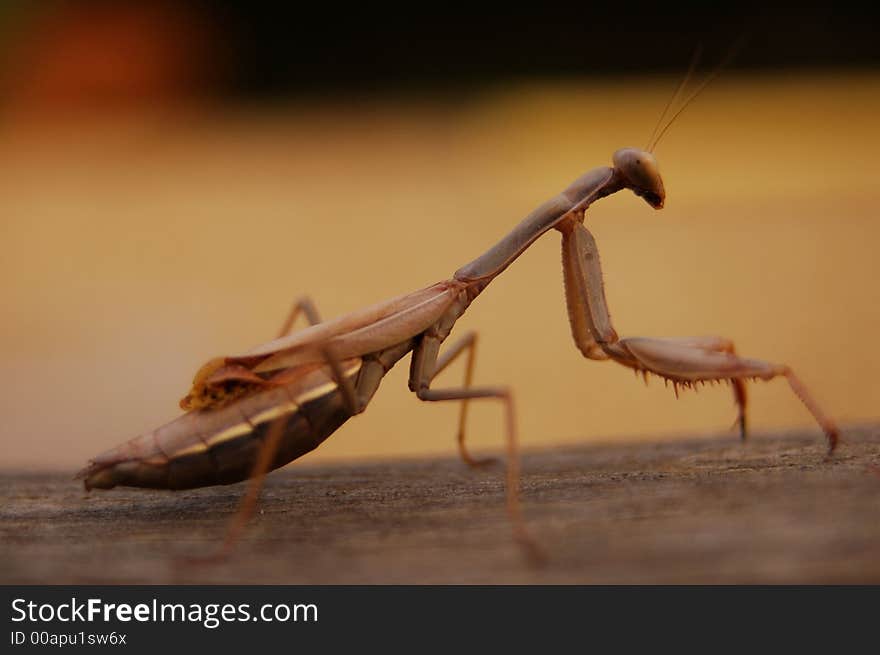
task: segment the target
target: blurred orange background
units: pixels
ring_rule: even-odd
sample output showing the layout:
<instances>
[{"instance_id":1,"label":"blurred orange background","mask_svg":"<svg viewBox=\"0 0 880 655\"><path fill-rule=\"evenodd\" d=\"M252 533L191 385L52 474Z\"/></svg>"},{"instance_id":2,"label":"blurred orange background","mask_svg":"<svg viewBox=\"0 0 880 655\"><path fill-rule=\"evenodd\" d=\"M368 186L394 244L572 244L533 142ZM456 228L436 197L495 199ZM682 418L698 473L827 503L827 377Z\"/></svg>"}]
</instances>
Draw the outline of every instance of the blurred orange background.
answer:
<instances>
[{"instance_id":1,"label":"blurred orange background","mask_svg":"<svg viewBox=\"0 0 880 655\"><path fill-rule=\"evenodd\" d=\"M252 106L211 103L187 80L211 78L207 55L180 55L193 68L156 73L145 53L144 85L120 91L97 110L89 104L96 94L58 93L58 85L34 82L26 64L52 57L23 49L9 67L0 137L0 207L3 326L0 354L1 467L73 470L99 452L175 417L195 369L213 355L238 353L273 337L295 296L310 294L325 318L441 280L494 243L525 214L588 168L608 164L616 147L644 144L676 80L664 75L494 82L478 93L294 100ZM599 243L614 324L621 336L717 334L733 338L742 354L791 364L827 411L845 425L878 419L880 361L876 245L880 239L876 153L880 147L880 74L809 72L723 74L679 120L657 150L668 193L666 209L658 213L630 194L619 194L593 205L586 218ZM656 380L647 387L618 365L583 360L572 343L565 314L558 236L550 232L482 295L455 328L481 332L475 382L510 384L516 393L523 447L615 439L657 440L695 433L721 434L734 418L731 394L721 387L675 397ZM454 453L456 407L421 403L406 389L407 359L392 370L366 413L347 424L307 459ZM811 418L782 381L750 385L753 430L811 426ZM469 431L476 450L501 447L501 414L493 404L476 404ZM443 375L453 385L462 373L457 367ZM157 62L178 46L160 46Z\"/></svg>"}]
</instances>

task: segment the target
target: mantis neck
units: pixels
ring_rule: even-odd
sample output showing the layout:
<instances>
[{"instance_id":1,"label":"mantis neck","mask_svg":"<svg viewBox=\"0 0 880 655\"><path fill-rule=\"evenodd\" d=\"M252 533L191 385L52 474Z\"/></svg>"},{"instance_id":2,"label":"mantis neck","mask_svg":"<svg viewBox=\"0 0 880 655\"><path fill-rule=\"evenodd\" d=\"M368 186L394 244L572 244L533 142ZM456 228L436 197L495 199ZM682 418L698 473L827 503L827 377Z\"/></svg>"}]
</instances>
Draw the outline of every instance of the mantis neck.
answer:
<instances>
[{"instance_id":1,"label":"mantis neck","mask_svg":"<svg viewBox=\"0 0 880 655\"><path fill-rule=\"evenodd\" d=\"M557 225L571 212L583 212L596 200L620 189L623 185L619 176L611 167L599 167L584 174L578 178L561 193L548 200L535 209L498 242L484 253L455 272L454 279L468 284L479 293L493 279L502 272L535 241L546 232Z\"/></svg>"}]
</instances>

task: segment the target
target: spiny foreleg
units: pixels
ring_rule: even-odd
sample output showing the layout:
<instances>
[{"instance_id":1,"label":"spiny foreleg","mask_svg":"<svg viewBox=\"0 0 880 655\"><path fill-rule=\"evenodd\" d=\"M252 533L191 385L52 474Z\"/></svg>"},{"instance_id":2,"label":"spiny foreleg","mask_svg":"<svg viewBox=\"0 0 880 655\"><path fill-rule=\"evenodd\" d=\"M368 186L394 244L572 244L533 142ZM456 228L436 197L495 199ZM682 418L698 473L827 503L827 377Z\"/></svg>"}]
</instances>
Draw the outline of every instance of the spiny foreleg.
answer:
<instances>
[{"instance_id":1,"label":"spiny foreleg","mask_svg":"<svg viewBox=\"0 0 880 655\"><path fill-rule=\"evenodd\" d=\"M563 259L566 272L565 280L570 322L578 344L594 342L613 360L644 374L653 373L671 382L676 390L707 382L727 381L732 384L738 411L737 421L744 438L746 423L745 411L746 405L745 380L768 380L780 376L785 377L791 388L822 428L828 440L830 454L838 443L839 433L833 421L825 415L789 366L737 356L732 341L719 337L651 338L642 337L619 339L612 325L605 299L601 268L595 240L581 222L573 218L558 226L563 235Z\"/></svg>"}]
</instances>

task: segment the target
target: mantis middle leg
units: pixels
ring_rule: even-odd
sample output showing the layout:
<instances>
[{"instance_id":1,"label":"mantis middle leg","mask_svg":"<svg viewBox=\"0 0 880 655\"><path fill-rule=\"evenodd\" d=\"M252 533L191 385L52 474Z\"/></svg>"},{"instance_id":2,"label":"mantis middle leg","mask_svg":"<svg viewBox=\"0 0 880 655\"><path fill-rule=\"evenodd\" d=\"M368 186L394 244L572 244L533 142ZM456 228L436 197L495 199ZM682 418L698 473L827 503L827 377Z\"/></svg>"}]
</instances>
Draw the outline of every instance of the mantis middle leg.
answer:
<instances>
[{"instance_id":1,"label":"mantis middle leg","mask_svg":"<svg viewBox=\"0 0 880 655\"><path fill-rule=\"evenodd\" d=\"M437 359L431 378L431 382L456 359L466 351L467 356L463 389L469 389L472 383L478 335L475 331L471 331L456 341ZM471 456L465 443L465 432L470 398L461 399L457 436L457 442L461 459L471 467L480 468L495 463L497 458L475 458Z\"/></svg>"},{"instance_id":2,"label":"mantis middle leg","mask_svg":"<svg viewBox=\"0 0 880 655\"><path fill-rule=\"evenodd\" d=\"M470 399L493 398L504 403L507 459L506 466L506 503L515 538L525 549L530 560L536 563L543 560L542 552L527 531L522 515L519 499L519 479L520 475L514 402L512 392L508 387L498 386L470 387L476 333L470 333L451 346L443 356L438 358L440 339L429 331L414 349L410 377L410 387L421 400L434 402L447 401L461 401L463 405L459 425L459 444L462 457L470 464L480 466L486 461L472 459L464 446L464 423L466 416L464 406ZM441 389L431 389L431 381L467 348L469 354L468 369L466 375L465 386Z\"/></svg>"},{"instance_id":3,"label":"mantis middle leg","mask_svg":"<svg viewBox=\"0 0 880 655\"><path fill-rule=\"evenodd\" d=\"M778 376L785 377L793 391L810 412L826 434L830 454L837 445L839 433L833 421L825 415L789 366L737 356L732 341L719 337L654 338L640 337L619 339L613 328L605 299L601 268L595 241L583 224L573 218L558 226L563 235L563 259L570 320L578 345L587 344L590 353L593 342L611 359L644 374L654 373L672 382L676 389L680 386L690 387L708 381L728 381L732 384L738 409L738 421L743 439L745 435L745 381L749 379L769 380Z\"/></svg>"}]
</instances>

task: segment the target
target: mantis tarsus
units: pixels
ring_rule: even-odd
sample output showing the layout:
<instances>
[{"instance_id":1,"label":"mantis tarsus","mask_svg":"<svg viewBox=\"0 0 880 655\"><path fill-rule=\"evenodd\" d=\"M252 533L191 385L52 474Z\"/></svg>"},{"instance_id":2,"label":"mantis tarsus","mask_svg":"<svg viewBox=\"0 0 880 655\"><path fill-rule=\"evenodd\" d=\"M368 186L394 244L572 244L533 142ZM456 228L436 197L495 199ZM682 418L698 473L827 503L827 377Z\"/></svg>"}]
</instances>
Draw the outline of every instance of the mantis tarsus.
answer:
<instances>
[{"instance_id":1,"label":"mantis tarsus","mask_svg":"<svg viewBox=\"0 0 880 655\"><path fill-rule=\"evenodd\" d=\"M711 381L728 381L733 388L741 434L746 438L746 380L784 377L825 432L831 453L839 440L835 424L826 417L788 366L738 356L731 340L718 337L655 338L645 337L618 338L606 305L598 252L592 235L584 225L585 212L596 200L628 188L655 209L663 208L666 192L653 154L644 150L626 147L614 153L612 167L602 166L583 174L559 194L539 206L490 249L455 272L453 277L428 287L322 323L309 299L296 303L278 338L241 355L213 359L197 373L191 391L180 403L188 412L174 421L98 456L80 473L87 489L129 486L176 489L231 483L254 477L238 521L230 532L229 545L252 509L264 474L314 449L350 417L364 411L388 369L412 351L409 387L423 401L460 401L458 443L461 456L472 467L484 464L469 455L464 439L468 400L483 398L499 399L505 409L507 456L506 504L517 540L533 553L535 549L523 524L518 495L519 466L513 393L505 386L471 386L476 334L466 334L440 354L441 345L473 300L537 239L553 228L561 233L565 294L572 335L579 351L590 360L610 360L644 375L654 374L671 382L677 389ZM465 381L461 387L433 388L435 377L464 352L468 354ZM295 317L304 313L312 326L289 335Z\"/></svg>"}]
</instances>

